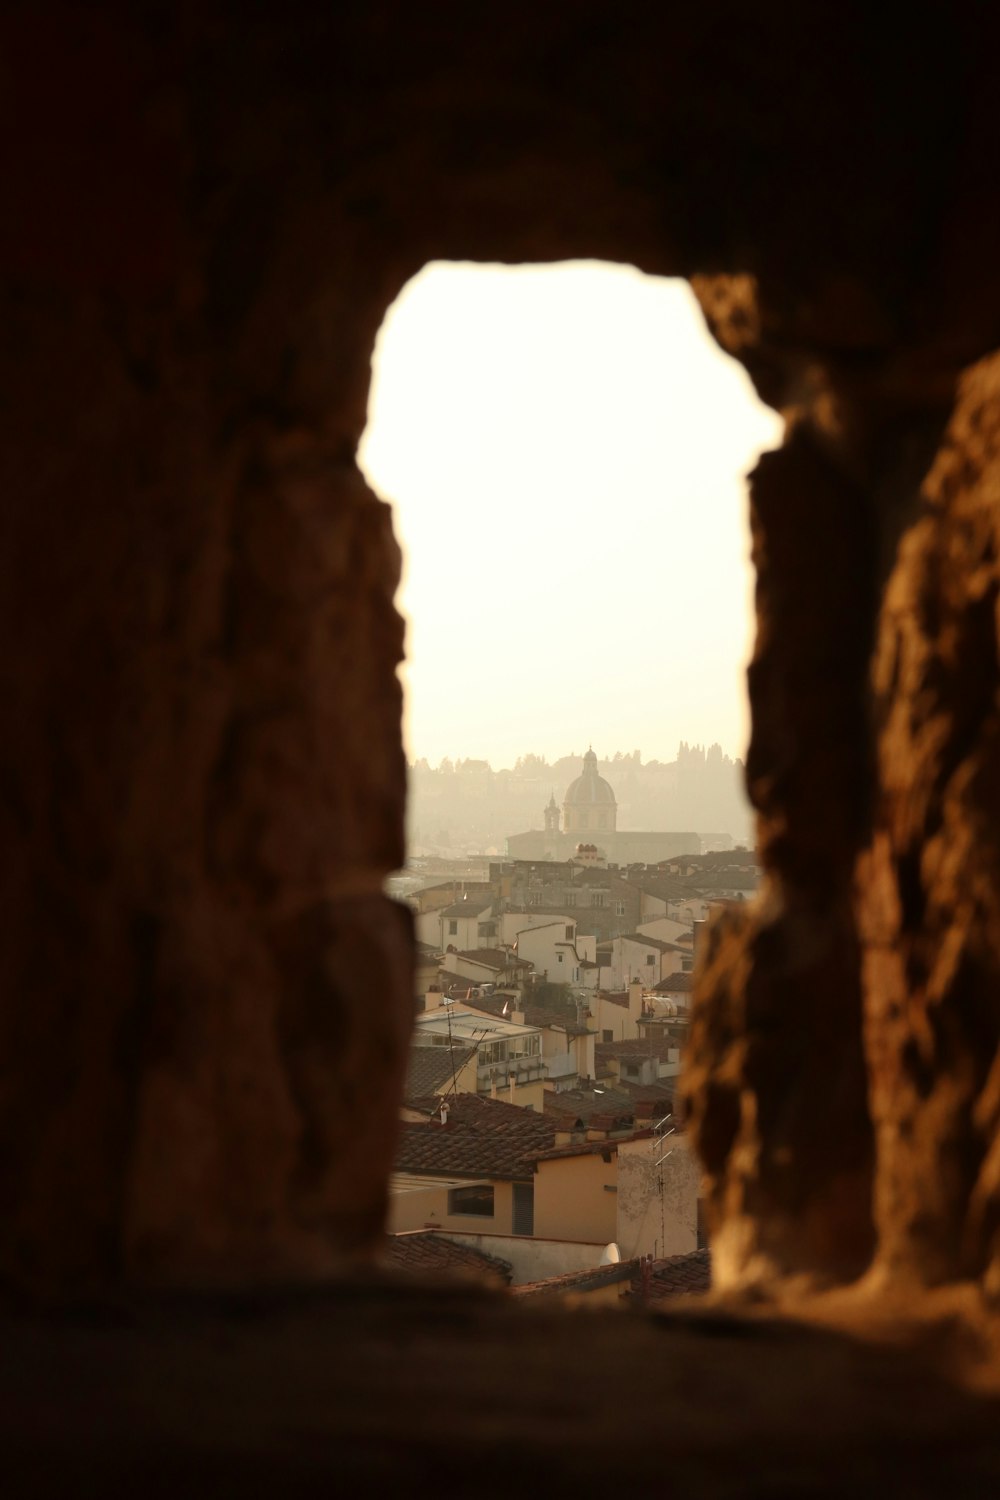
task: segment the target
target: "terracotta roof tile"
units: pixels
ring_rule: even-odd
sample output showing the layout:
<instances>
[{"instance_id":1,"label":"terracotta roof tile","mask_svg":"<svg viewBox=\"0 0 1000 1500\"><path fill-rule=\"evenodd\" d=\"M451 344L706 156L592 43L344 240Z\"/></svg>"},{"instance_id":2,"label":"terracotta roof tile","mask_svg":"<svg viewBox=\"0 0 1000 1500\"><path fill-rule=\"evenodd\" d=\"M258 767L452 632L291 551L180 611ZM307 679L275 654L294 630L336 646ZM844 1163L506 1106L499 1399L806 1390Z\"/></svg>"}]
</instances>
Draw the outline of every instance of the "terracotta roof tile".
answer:
<instances>
[{"instance_id":1,"label":"terracotta roof tile","mask_svg":"<svg viewBox=\"0 0 1000 1500\"><path fill-rule=\"evenodd\" d=\"M675 971L653 987L655 993L683 992L690 993L694 986L694 973L687 971Z\"/></svg>"},{"instance_id":2,"label":"terracotta roof tile","mask_svg":"<svg viewBox=\"0 0 1000 1500\"><path fill-rule=\"evenodd\" d=\"M586 1126L596 1117L609 1115L618 1120L629 1121L633 1120L633 1100L625 1089L616 1087L602 1088L598 1093L592 1088L582 1087L560 1092L546 1092L543 1103L545 1115L558 1122L558 1128L565 1130L579 1121Z\"/></svg>"},{"instance_id":3,"label":"terracotta roof tile","mask_svg":"<svg viewBox=\"0 0 1000 1500\"><path fill-rule=\"evenodd\" d=\"M531 1164L538 1152L553 1147L556 1127L552 1119L508 1102L461 1093L448 1100L448 1124L442 1125L437 1117L425 1123L403 1123L394 1166L396 1170L419 1174L521 1180L532 1175Z\"/></svg>"},{"instance_id":4,"label":"terracotta roof tile","mask_svg":"<svg viewBox=\"0 0 1000 1500\"><path fill-rule=\"evenodd\" d=\"M520 1297L557 1296L582 1293L632 1280L633 1276L638 1273L640 1263L637 1259L582 1269L531 1283L526 1283L512 1288L513 1296Z\"/></svg>"},{"instance_id":5,"label":"terracotta roof tile","mask_svg":"<svg viewBox=\"0 0 1000 1500\"><path fill-rule=\"evenodd\" d=\"M483 948L456 952L455 957L469 962L476 963L500 972L510 969L531 967L530 961L522 959L515 954L506 950Z\"/></svg>"},{"instance_id":6,"label":"terracotta roof tile","mask_svg":"<svg viewBox=\"0 0 1000 1500\"><path fill-rule=\"evenodd\" d=\"M411 1045L404 1095L404 1102L432 1097L451 1088L454 1077L476 1053L476 1047L449 1047Z\"/></svg>"},{"instance_id":7,"label":"terracotta roof tile","mask_svg":"<svg viewBox=\"0 0 1000 1500\"><path fill-rule=\"evenodd\" d=\"M506 1284L510 1282L512 1269L509 1263L463 1243L450 1240L430 1229L388 1235L380 1258L384 1264L395 1270L417 1275L456 1274Z\"/></svg>"},{"instance_id":8,"label":"terracotta roof tile","mask_svg":"<svg viewBox=\"0 0 1000 1500\"><path fill-rule=\"evenodd\" d=\"M543 1008L524 1006L525 1021L528 1026L539 1027L555 1027L572 1036L587 1035L591 1029L578 1021L575 1016Z\"/></svg>"},{"instance_id":9,"label":"terracotta roof tile","mask_svg":"<svg viewBox=\"0 0 1000 1500\"><path fill-rule=\"evenodd\" d=\"M643 1085L621 1080L600 1085L598 1091L585 1085L579 1088L557 1092L547 1091L544 1097L544 1110L560 1130L570 1129L579 1121L582 1127L609 1116L617 1122L659 1120L673 1111L674 1097L673 1079L664 1079L651 1084Z\"/></svg>"},{"instance_id":10,"label":"terracotta roof tile","mask_svg":"<svg viewBox=\"0 0 1000 1500\"><path fill-rule=\"evenodd\" d=\"M676 948L676 943L634 932L622 935L622 940L637 944L662 952L670 951Z\"/></svg>"},{"instance_id":11,"label":"terracotta roof tile","mask_svg":"<svg viewBox=\"0 0 1000 1500\"><path fill-rule=\"evenodd\" d=\"M589 1141L584 1141L562 1146L555 1146L550 1149L533 1153L532 1161L544 1161L598 1154L607 1155L609 1160L621 1140L628 1140L650 1137L652 1132L648 1130L638 1131L629 1128L615 1136ZM591 1128L609 1128L598 1126L597 1121L591 1121Z\"/></svg>"},{"instance_id":12,"label":"terracotta roof tile","mask_svg":"<svg viewBox=\"0 0 1000 1500\"><path fill-rule=\"evenodd\" d=\"M652 1261L646 1280L647 1292L643 1291L643 1270L640 1262L632 1280L632 1296L644 1301L646 1306L653 1306L679 1296L705 1294L711 1287L711 1264L710 1251L705 1248L684 1254Z\"/></svg>"},{"instance_id":13,"label":"terracotta roof tile","mask_svg":"<svg viewBox=\"0 0 1000 1500\"><path fill-rule=\"evenodd\" d=\"M668 1038L651 1037L608 1042L595 1042L595 1066L606 1065L610 1060L622 1058L633 1060L646 1058L651 1056L660 1061L670 1061L669 1052L677 1050L677 1042Z\"/></svg>"}]
</instances>

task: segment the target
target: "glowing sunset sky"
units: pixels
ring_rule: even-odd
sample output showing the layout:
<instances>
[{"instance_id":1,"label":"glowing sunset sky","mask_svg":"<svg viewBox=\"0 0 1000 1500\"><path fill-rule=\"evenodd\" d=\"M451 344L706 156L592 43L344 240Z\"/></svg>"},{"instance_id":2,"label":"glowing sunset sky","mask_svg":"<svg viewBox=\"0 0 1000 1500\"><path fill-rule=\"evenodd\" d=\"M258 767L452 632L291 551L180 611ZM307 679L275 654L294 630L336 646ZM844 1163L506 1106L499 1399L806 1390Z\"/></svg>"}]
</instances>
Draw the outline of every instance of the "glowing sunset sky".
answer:
<instances>
[{"instance_id":1,"label":"glowing sunset sky","mask_svg":"<svg viewBox=\"0 0 1000 1500\"><path fill-rule=\"evenodd\" d=\"M398 602L408 621L406 741L409 758L482 757L499 768L528 750L552 758L593 744L600 754L640 748L645 758L673 759L680 738L743 755L747 728L744 671L750 647L751 578L744 478L760 451L780 442L781 420L758 401L746 374L712 342L686 283L645 277L632 268L591 263L517 268L436 263L411 281L388 313L375 351L369 421L358 458L374 490L393 503L407 562Z\"/></svg>"}]
</instances>

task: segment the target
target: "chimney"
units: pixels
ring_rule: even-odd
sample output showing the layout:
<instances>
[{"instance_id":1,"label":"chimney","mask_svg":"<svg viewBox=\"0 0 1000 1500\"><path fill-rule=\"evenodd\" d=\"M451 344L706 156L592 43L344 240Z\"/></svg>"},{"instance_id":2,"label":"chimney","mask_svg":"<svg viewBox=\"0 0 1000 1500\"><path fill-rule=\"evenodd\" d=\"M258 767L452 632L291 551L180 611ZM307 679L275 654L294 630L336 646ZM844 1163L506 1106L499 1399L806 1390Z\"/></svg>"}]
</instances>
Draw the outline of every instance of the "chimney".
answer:
<instances>
[{"instance_id":1,"label":"chimney","mask_svg":"<svg viewBox=\"0 0 1000 1500\"><path fill-rule=\"evenodd\" d=\"M440 1120L442 1126L447 1126L449 1115L449 1106L447 1101L442 1101L440 1108Z\"/></svg>"}]
</instances>

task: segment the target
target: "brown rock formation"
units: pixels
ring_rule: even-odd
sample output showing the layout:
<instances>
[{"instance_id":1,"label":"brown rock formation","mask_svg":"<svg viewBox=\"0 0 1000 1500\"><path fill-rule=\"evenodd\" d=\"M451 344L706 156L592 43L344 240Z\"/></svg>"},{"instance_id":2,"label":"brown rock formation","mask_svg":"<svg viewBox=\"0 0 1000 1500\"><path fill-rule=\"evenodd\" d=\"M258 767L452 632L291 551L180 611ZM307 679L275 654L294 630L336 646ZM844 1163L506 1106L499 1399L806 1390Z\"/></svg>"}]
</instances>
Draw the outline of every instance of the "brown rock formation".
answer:
<instances>
[{"instance_id":1,"label":"brown rock formation","mask_svg":"<svg viewBox=\"0 0 1000 1500\"><path fill-rule=\"evenodd\" d=\"M721 1273L729 1283L798 1273L835 1281L877 1264L918 1281L997 1276L998 894L996 349L1000 343L1000 160L990 27L972 4L880 33L861 4L575 8L369 5L136 7L35 2L9 5L2 16L4 185L0 610L0 865L6 934L0 969L0 1276L19 1284L315 1275L378 1239L409 1016L409 933L379 887L401 856L403 768L399 737L397 554L387 515L354 469L375 332L394 293L428 258L610 258L693 279L714 329L788 421L789 444L762 464L752 484L760 629L751 675L754 726L748 773L769 881L759 909L717 938L703 977L687 1093L710 1182ZM381 954L382 985L366 983L372 946Z\"/></svg>"}]
</instances>

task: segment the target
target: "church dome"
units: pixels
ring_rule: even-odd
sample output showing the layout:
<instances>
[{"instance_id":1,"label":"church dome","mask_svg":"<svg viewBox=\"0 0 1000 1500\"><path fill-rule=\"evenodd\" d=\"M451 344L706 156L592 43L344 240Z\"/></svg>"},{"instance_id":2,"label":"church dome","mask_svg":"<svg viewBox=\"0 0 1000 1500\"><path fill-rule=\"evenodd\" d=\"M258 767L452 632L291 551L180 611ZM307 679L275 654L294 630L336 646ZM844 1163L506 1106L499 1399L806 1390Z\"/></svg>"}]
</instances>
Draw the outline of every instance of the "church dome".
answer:
<instances>
[{"instance_id":1,"label":"church dome","mask_svg":"<svg viewBox=\"0 0 1000 1500\"><path fill-rule=\"evenodd\" d=\"M598 774L596 754L590 748L585 756L582 774L571 783L566 792L564 800L564 808L616 807L616 797L609 783Z\"/></svg>"}]
</instances>

